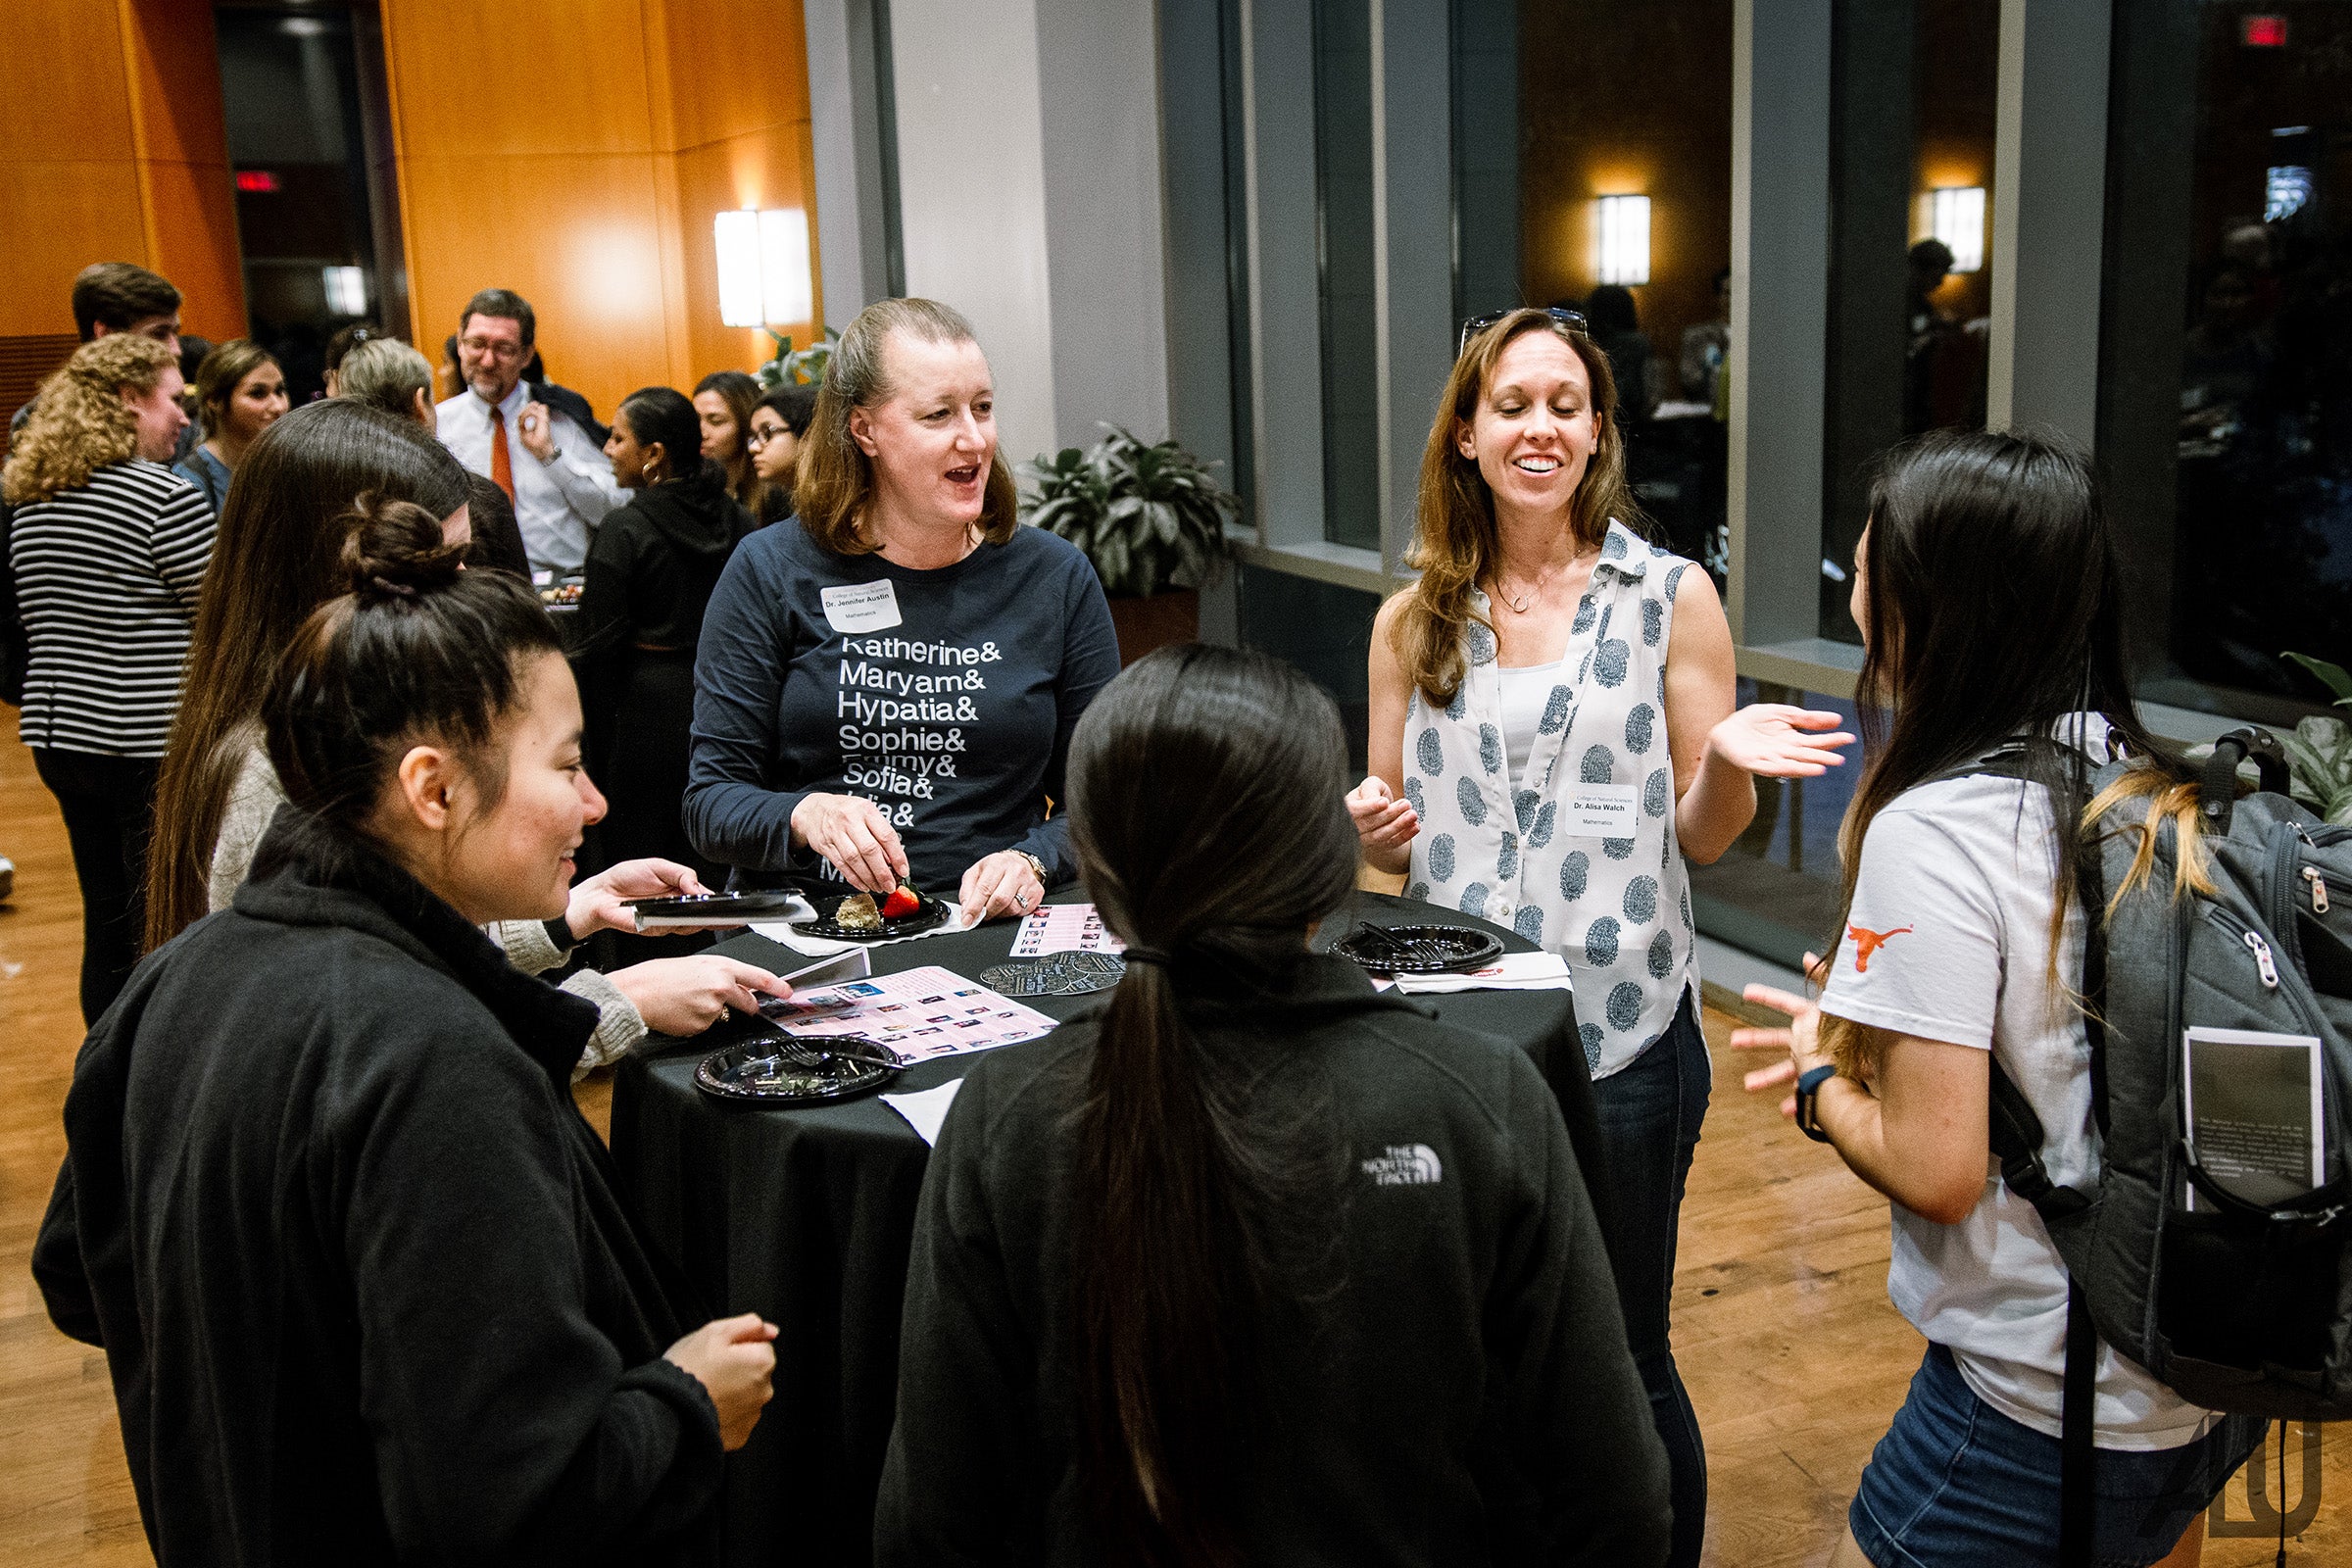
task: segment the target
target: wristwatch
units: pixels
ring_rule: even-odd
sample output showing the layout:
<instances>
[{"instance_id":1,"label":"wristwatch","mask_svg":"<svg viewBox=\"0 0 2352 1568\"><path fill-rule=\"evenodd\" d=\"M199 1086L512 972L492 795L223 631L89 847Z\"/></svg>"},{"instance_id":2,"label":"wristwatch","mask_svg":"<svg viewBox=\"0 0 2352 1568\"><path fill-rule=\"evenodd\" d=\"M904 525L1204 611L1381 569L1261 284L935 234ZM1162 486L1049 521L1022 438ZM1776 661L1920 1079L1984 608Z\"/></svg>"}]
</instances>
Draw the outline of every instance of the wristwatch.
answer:
<instances>
[{"instance_id":1,"label":"wristwatch","mask_svg":"<svg viewBox=\"0 0 2352 1568\"><path fill-rule=\"evenodd\" d=\"M1041 892L1050 885L1048 870L1041 858L1030 853L1016 849L1012 852L1026 861L1039 881Z\"/></svg>"},{"instance_id":2,"label":"wristwatch","mask_svg":"<svg viewBox=\"0 0 2352 1568\"><path fill-rule=\"evenodd\" d=\"M1828 1133L1819 1125L1816 1114L1817 1094L1821 1086L1838 1073L1837 1067L1830 1063L1823 1063L1807 1069L1798 1076L1795 1089L1795 1124L1804 1135L1815 1142L1827 1143L1831 1141Z\"/></svg>"}]
</instances>

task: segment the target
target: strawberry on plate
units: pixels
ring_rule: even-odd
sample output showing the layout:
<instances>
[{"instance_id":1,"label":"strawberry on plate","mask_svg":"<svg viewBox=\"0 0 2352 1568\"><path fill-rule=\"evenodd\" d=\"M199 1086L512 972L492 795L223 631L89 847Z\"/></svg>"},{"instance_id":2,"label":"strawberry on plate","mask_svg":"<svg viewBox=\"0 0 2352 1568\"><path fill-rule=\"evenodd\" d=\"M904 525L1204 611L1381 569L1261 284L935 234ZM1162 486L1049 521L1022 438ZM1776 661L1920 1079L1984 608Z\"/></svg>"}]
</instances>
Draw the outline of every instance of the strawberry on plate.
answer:
<instances>
[{"instance_id":1,"label":"strawberry on plate","mask_svg":"<svg viewBox=\"0 0 2352 1568\"><path fill-rule=\"evenodd\" d=\"M886 920L899 919L918 912L922 906L922 899L908 884L902 883L891 891L881 905L879 911L882 918Z\"/></svg>"}]
</instances>

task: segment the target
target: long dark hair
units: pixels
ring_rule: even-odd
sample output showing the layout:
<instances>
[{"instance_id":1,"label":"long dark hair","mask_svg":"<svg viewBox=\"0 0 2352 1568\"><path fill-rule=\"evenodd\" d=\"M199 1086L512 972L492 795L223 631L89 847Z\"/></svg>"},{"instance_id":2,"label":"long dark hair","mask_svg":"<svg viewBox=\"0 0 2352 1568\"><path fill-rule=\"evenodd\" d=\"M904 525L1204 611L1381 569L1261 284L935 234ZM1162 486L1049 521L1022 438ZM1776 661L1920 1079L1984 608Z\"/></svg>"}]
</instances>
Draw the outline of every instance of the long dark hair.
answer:
<instances>
[{"instance_id":1,"label":"long dark hair","mask_svg":"<svg viewBox=\"0 0 2352 1568\"><path fill-rule=\"evenodd\" d=\"M1075 730L1069 764L1070 829L1088 886L1110 928L1130 944L1130 962L1101 1022L1076 1136L1073 1302L1080 1469L1108 1561L1149 1564L1239 1562L1241 1486L1254 1419L1253 1331L1309 1224L1328 1246L1341 1148L1324 1113L1277 1125L1252 1088L1269 1063L1239 1054L1187 1023L1185 1004L1213 980L1278 991L1304 955L1304 932L1350 897L1358 850L1344 808L1346 748L1333 703L1298 671L1262 655L1198 645L1160 650L1129 668L1099 696Z\"/></svg>"},{"instance_id":2,"label":"long dark hair","mask_svg":"<svg viewBox=\"0 0 2352 1568\"><path fill-rule=\"evenodd\" d=\"M507 782L490 750L498 725L517 701L529 658L564 652L555 626L529 586L509 572L464 570L466 548L443 544L439 517L413 503L367 499L355 510L340 556L347 591L318 608L299 628L273 674L261 708L267 750L289 800L350 844L369 840L368 825L404 753L422 736L449 747L479 790L484 810L498 804Z\"/></svg>"},{"instance_id":3,"label":"long dark hair","mask_svg":"<svg viewBox=\"0 0 2352 1568\"><path fill-rule=\"evenodd\" d=\"M1873 484L1863 560L1865 658L1856 693L1867 759L1840 832L1842 891L1838 932L1850 914L1863 841L1875 816L1903 792L2012 742L2023 743L2025 775L2049 789L2056 833L2052 973L2065 916L2076 892L2091 762L2052 734L2070 712L2101 712L2122 749L2161 770L2175 765L2138 719L2130 691L2124 653L2123 607L2113 535L2089 458L2063 438L2038 432L1934 432L1892 453ZM1867 1077L1876 1068L1860 1029L1825 1017L1825 1037L1843 1069Z\"/></svg>"},{"instance_id":4,"label":"long dark hair","mask_svg":"<svg viewBox=\"0 0 2352 1568\"><path fill-rule=\"evenodd\" d=\"M724 469L728 491L750 511L758 514L762 486L749 446L750 416L761 398L759 380L744 371L730 369L711 372L695 385L695 396L713 391L723 399L736 422L737 442L734 454L724 459L714 459ZM701 433L698 415L698 447Z\"/></svg>"},{"instance_id":5,"label":"long dark hair","mask_svg":"<svg viewBox=\"0 0 2352 1568\"><path fill-rule=\"evenodd\" d=\"M251 744L264 692L280 654L312 612L347 586L343 554L349 510L360 495L416 504L440 519L467 503L466 473L446 449L414 421L356 402L327 400L296 408L268 427L249 449L226 498L199 603L182 691L158 783L156 819L147 861L146 944L157 948L206 912L211 860L229 795Z\"/></svg>"}]
</instances>

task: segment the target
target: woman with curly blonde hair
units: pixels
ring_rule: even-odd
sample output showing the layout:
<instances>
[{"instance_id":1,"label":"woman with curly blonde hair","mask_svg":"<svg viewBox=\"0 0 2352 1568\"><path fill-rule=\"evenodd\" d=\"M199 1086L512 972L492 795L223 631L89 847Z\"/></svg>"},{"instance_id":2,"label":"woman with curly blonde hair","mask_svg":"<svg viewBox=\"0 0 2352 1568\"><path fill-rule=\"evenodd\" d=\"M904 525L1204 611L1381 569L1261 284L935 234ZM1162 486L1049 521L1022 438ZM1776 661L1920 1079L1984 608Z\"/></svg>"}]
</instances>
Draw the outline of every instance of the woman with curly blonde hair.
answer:
<instances>
[{"instance_id":1,"label":"woman with curly blonde hair","mask_svg":"<svg viewBox=\"0 0 2352 1568\"><path fill-rule=\"evenodd\" d=\"M94 1022L118 994L140 951L143 865L158 773L174 714L201 585L213 545L214 517L201 490L167 466L187 418L177 400L184 386L173 353L143 335L112 333L82 346L40 389L36 410L15 445L0 484L14 513L8 547L27 651L20 731L64 816L85 907L79 998L86 1022Z\"/></svg>"}]
</instances>

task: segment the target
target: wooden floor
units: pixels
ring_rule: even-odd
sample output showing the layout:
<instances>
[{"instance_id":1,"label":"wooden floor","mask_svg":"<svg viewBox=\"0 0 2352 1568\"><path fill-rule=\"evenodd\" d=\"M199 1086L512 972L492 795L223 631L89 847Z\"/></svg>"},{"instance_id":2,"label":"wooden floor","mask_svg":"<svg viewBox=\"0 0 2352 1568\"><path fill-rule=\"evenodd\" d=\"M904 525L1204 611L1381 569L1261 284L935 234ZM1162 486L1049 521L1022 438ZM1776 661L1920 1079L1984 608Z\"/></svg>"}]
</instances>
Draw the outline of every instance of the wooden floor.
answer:
<instances>
[{"instance_id":1,"label":"wooden floor","mask_svg":"<svg viewBox=\"0 0 2352 1568\"><path fill-rule=\"evenodd\" d=\"M1767 1101L1750 1101L1738 1087L1744 1062L1721 1047L1731 1020L1710 1012L1707 1035L1717 1049L1715 1096L1684 1209L1674 1343L1705 1434L1712 1485L1708 1562L1734 1568L1823 1563L1860 1471L1916 1368L1923 1343L1886 1302L1886 1204L1846 1173L1833 1154L1794 1136ZM28 1274L29 1250L63 1149L59 1114L81 1031L75 1001L80 909L62 825L9 723L0 726L0 852L17 861L15 899L0 907L0 1564L13 1568L150 1562L122 1454L103 1355L59 1336L46 1321ZM2352 1562L2352 1424L2327 1433L2320 1516L2288 1551L2290 1563ZM2203 1560L2214 1568L2272 1562L2275 1544L2232 1538L2210 1543ZM593 1082L584 1097L601 1127L609 1108L609 1083ZM2233 1519L2249 1517L2242 1477L2227 1498Z\"/></svg>"}]
</instances>

